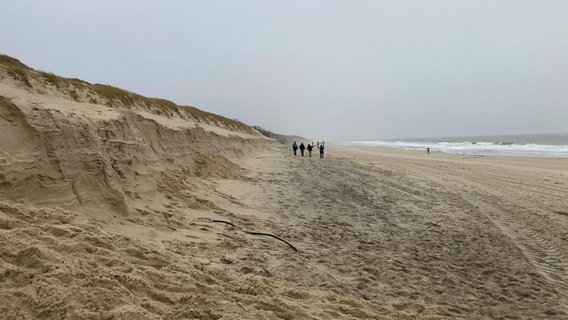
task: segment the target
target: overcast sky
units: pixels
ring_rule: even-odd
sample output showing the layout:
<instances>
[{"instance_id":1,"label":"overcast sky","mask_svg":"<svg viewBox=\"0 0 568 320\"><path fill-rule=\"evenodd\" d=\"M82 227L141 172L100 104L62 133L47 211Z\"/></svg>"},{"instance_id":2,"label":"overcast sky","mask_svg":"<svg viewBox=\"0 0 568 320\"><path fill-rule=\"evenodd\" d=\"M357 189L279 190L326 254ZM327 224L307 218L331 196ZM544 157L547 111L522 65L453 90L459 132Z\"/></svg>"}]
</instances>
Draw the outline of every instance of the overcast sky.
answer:
<instances>
[{"instance_id":1,"label":"overcast sky","mask_svg":"<svg viewBox=\"0 0 568 320\"><path fill-rule=\"evenodd\" d=\"M190 105L280 133L295 134L317 139L336 140L530 133L568 132L568 0L426 0L404 1L323 0L191 1L186 0L152 1L2 0L0 26L0 52L17 58L31 67L68 77L75 77L94 83L105 83L148 96L169 99L181 105Z\"/></svg>"}]
</instances>

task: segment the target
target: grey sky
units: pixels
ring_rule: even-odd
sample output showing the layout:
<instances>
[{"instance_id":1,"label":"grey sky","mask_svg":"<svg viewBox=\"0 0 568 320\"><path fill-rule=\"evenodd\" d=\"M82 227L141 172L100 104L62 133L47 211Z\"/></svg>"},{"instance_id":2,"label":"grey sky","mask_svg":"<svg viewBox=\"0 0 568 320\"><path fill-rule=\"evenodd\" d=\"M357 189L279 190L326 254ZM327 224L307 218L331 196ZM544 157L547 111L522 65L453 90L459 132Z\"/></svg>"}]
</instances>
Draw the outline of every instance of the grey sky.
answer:
<instances>
[{"instance_id":1,"label":"grey sky","mask_svg":"<svg viewBox=\"0 0 568 320\"><path fill-rule=\"evenodd\" d=\"M324 0L192 1L81 1L3 0L0 24L0 52L16 57L31 67L92 82L106 83L148 96L166 98L182 105L191 105L278 132L332 140L522 133L568 132L568 1L489 0L341 1Z\"/></svg>"}]
</instances>

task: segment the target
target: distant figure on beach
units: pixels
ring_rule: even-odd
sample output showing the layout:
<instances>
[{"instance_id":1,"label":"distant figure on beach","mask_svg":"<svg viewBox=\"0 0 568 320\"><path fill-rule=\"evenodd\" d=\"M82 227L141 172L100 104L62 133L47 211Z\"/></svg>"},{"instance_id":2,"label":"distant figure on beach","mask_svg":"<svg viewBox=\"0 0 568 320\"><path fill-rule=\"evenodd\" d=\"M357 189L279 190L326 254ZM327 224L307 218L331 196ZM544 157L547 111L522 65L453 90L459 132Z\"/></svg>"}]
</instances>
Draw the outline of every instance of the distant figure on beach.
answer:
<instances>
[{"instance_id":1,"label":"distant figure on beach","mask_svg":"<svg viewBox=\"0 0 568 320\"><path fill-rule=\"evenodd\" d=\"M429 153L430 155L430 149L428 146L426 150L428 155Z\"/></svg>"},{"instance_id":2,"label":"distant figure on beach","mask_svg":"<svg viewBox=\"0 0 568 320\"><path fill-rule=\"evenodd\" d=\"M323 143L319 145L320 157L321 158L325 157L324 156L324 147Z\"/></svg>"},{"instance_id":3,"label":"distant figure on beach","mask_svg":"<svg viewBox=\"0 0 568 320\"><path fill-rule=\"evenodd\" d=\"M304 155L305 145L302 143L304 142L302 142L299 147L301 154L302 158Z\"/></svg>"},{"instance_id":4,"label":"distant figure on beach","mask_svg":"<svg viewBox=\"0 0 568 320\"><path fill-rule=\"evenodd\" d=\"M313 147L312 144L308 144L307 146L307 150L310 158L312 155L312 151Z\"/></svg>"},{"instance_id":5,"label":"distant figure on beach","mask_svg":"<svg viewBox=\"0 0 568 320\"><path fill-rule=\"evenodd\" d=\"M295 140L292 145L293 151L295 156L296 154L297 156L297 152L298 146Z\"/></svg>"}]
</instances>

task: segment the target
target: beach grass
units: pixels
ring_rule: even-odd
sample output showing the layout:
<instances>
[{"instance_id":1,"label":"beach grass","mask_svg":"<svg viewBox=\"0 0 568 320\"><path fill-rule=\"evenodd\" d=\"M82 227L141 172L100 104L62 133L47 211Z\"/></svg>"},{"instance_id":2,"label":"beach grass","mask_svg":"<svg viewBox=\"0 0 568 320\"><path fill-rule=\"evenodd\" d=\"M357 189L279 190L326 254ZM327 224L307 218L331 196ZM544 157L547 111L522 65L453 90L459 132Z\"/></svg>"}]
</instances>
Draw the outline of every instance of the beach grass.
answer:
<instances>
[{"instance_id":1,"label":"beach grass","mask_svg":"<svg viewBox=\"0 0 568 320\"><path fill-rule=\"evenodd\" d=\"M29 77L28 73L29 67L22 63L17 59L9 56L0 54L0 64L5 67L6 72L9 76L25 85L27 87L32 87Z\"/></svg>"},{"instance_id":2,"label":"beach grass","mask_svg":"<svg viewBox=\"0 0 568 320\"><path fill-rule=\"evenodd\" d=\"M181 106L169 100L158 98L151 98L116 87L106 84L92 84L81 79L60 77L52 73L34 70L21 62L17 59L6 55L0 54L0 69L4 69L7 75L29 89L36 89L43 93L45 87L51 86L62 92L66 93L71 99L80 102L84 102L105 104L110 107L122 108L137 107L149 108L156 112L160 113L165 112L171 116L176 115L183 117L189 117L196 121L213 124L252 133L256 130L239 121L233 120L220 115L208 112L192 106Z\"/></svg>"}]
</instances>

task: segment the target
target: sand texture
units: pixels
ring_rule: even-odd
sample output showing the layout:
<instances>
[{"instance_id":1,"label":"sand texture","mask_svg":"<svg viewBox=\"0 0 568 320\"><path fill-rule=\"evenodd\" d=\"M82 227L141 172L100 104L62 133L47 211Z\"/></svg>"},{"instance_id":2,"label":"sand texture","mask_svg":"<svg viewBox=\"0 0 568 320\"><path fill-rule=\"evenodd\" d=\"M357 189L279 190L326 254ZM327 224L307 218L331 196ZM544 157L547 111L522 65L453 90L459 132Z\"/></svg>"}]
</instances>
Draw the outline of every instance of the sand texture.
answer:
<instances>
[{"instance_id":1,"label":"sand texture","mask_svg":"<svg viewBox=\"0 0 568 320\"><path fill-rule=\"evenodd\" d=\"M568 319L568 162L564 159L475 157L371 148L340 146L328 142L324 159L294 156L290 148L254 132L235 129L214 122L204 123L143 107L119 108L93 102L75 101L47 87L41 90L24 88L6 77L0 77L0 319L521 319ZM292 244L299 252L276 238L250 232L271 233Z\"/></svg>"}]
</instances>

